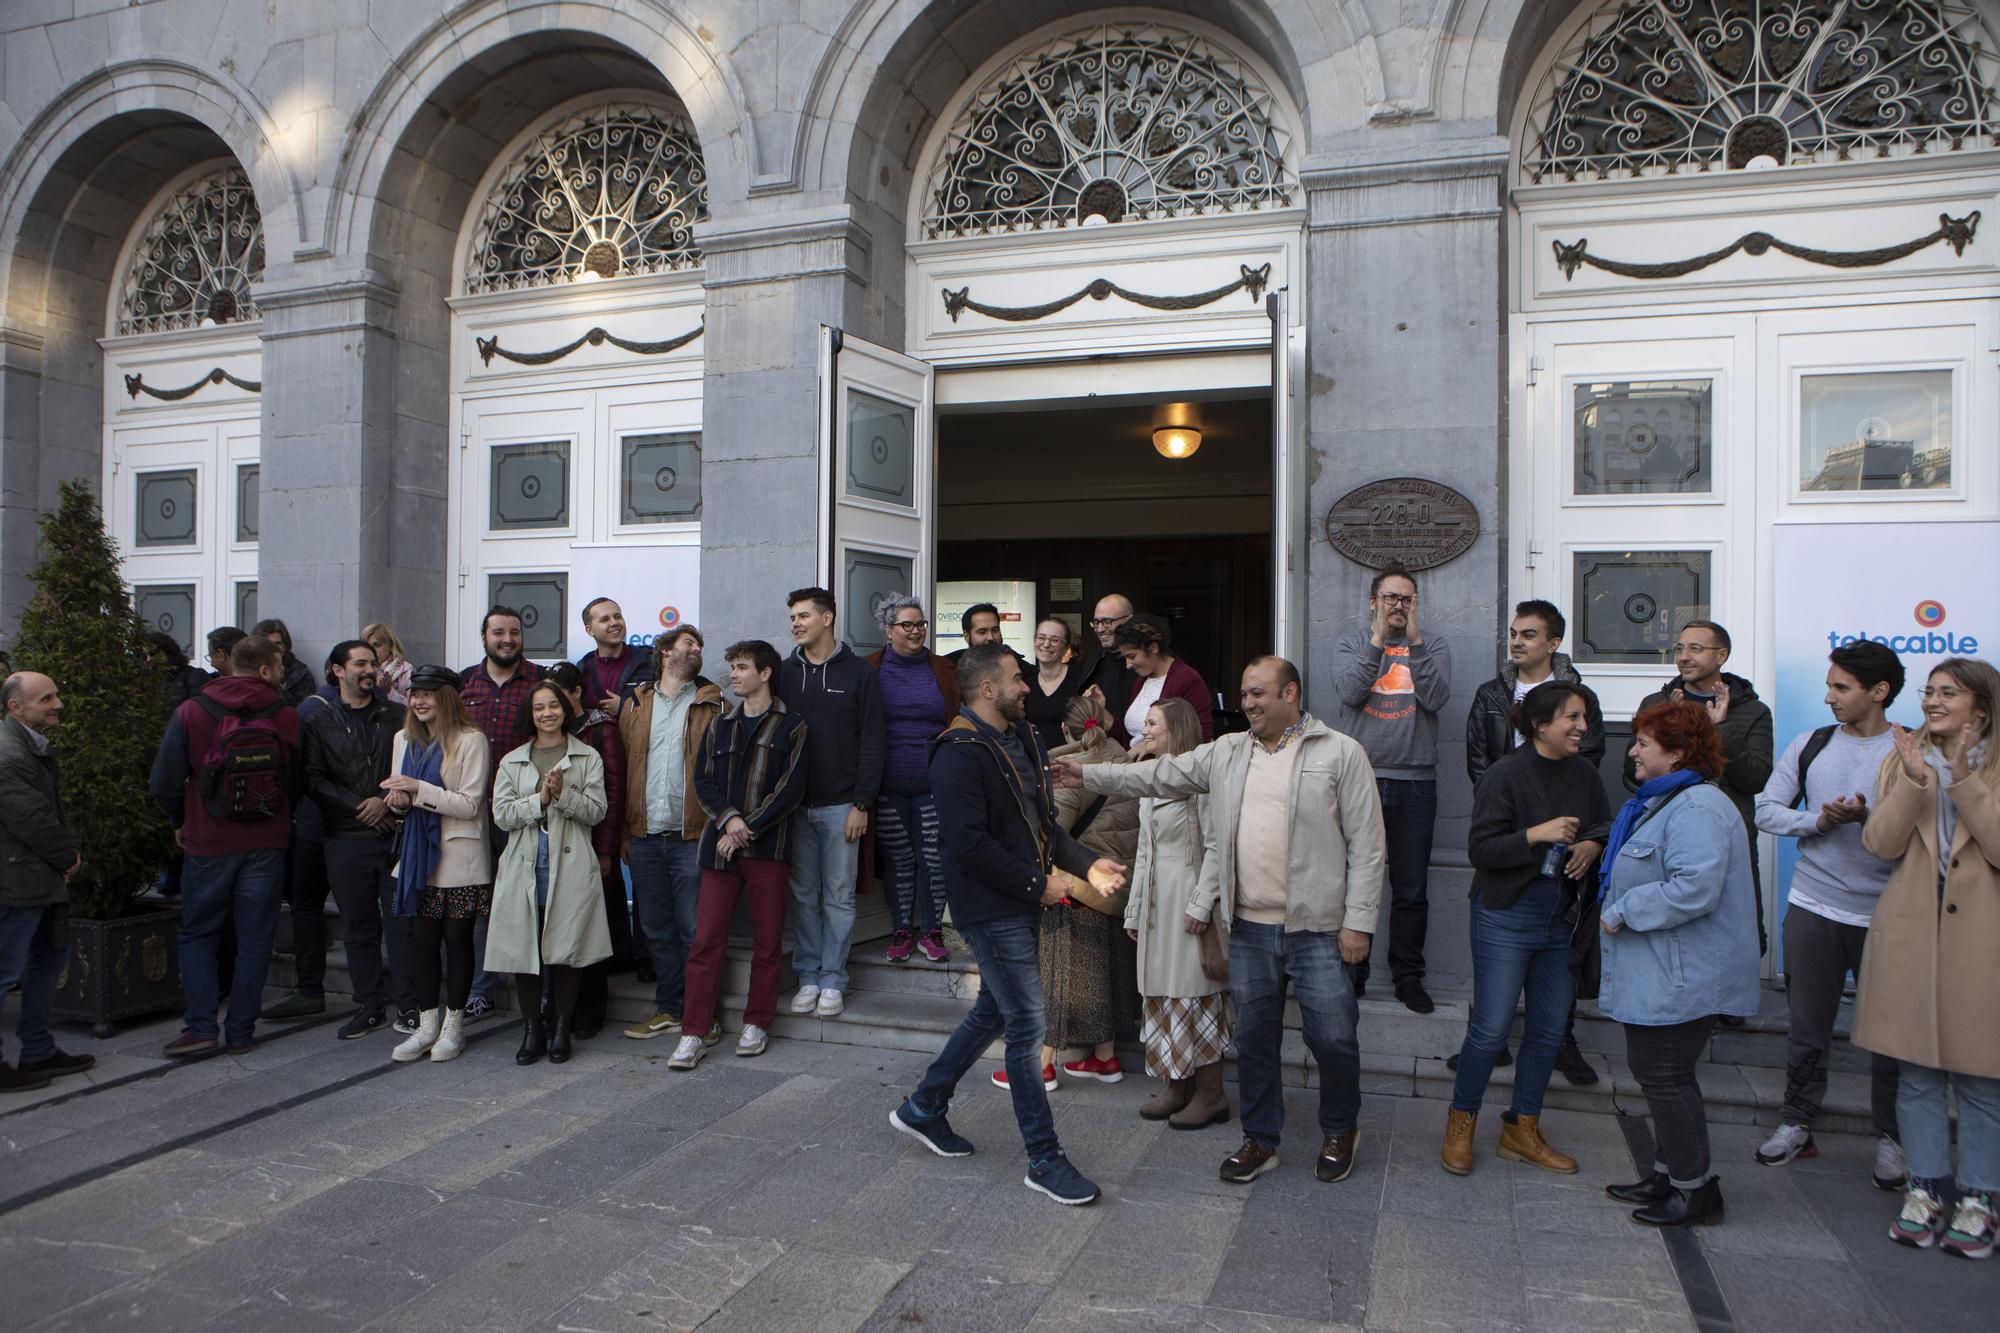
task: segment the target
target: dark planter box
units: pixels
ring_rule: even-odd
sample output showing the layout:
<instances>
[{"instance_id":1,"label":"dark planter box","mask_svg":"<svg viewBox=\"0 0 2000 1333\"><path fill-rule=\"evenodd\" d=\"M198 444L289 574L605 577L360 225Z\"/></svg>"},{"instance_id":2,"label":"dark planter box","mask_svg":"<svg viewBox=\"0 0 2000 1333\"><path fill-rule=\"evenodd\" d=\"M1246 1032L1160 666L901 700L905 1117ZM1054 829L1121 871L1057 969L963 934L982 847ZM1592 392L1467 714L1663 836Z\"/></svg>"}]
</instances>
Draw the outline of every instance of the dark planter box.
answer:
<instances>
[{"instance_id":1,"label":"dark planter box","mask_svg":"<svg viewBox=\"0 0 2000 1333\"><path fill-rule=\"evenodd\" d=\"M69 919L69 949L57 982L54 1015L59 1020L90 1022L95 1037L111 1037L117 1020L183 1008L178 952L179 907L147 908L114 920Z\"/></svg>"}]
</instances>

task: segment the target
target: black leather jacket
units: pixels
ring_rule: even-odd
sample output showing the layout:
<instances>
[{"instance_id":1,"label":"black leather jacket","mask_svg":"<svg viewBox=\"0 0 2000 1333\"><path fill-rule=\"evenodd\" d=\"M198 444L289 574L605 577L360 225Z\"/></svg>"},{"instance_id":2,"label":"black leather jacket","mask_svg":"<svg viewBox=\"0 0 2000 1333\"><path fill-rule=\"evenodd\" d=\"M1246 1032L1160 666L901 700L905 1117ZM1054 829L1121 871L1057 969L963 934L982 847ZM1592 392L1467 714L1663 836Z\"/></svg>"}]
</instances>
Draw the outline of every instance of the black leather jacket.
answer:
<instances>
[{"instance_id":1,"label":"black leather jacket","mask_svg":"<svg viewBox=\"0 0 2000 1333\"><path fill-rule=\"evenodd\" d=\"M404 708L377 694L364 709L351 709L337 699L311 711L302 727L306 793L321 810L326 837L374 832L356 818L355 812L364 799L382 795L378 784L389 775L393 738L403 725Z\"/></svg>"},{"instance_id":2,"label":"black leather jacket","mask_svg":"<svg viewBox=\"0 0 2000 1333\"><path fill-rule=\"evenodd\" d=\"M1511 662L1503 666L1499 674L1479 687L1470 706L1466 726L1466 759L1468 775L1476 785L1483 773L1514 747L1509 722L1514 703L1513 696L1518 674ZM1567 654L1557 653L1552 658L1550 679L1579 686L1584 692L1588 730L1580 748L1581 756L1596 764L1605 752L1604 722L1597 697L1583 682Z\"/></svg>"}]
</instances>

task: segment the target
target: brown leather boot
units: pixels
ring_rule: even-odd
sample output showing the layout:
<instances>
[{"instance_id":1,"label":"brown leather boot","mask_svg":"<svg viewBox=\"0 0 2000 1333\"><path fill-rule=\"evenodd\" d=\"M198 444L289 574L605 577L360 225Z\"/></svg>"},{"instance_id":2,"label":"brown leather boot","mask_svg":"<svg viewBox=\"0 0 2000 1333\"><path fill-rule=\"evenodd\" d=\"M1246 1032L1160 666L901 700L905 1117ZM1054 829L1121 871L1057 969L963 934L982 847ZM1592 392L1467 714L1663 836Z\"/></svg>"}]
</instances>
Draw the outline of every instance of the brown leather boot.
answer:
<instances>
[{"instance_id":1,"label":"brown leather boot","mask_svg":"<svg viewBox=\"0 0 2000 1333\"><path fill-rule=\"evenodd\" d=\"M1553 1148L1539 1129L1539 1116L1515 1116L1510 1112L1504 1116L1496 1155L1504 1159L1521 1162L1560 1174L1575 1174L1579 1168L1575 1160Z\"/></svg>"},{"instance_id":2,"label":"brown leather boot","mask_svg":"<svg viewBox=\"0 0 2000 1333\"><path fill-rule=\"evenodd\" d=\"M1197 1068L1192 1080L1193 1090L1191 1098L1183 1108L1168 1118L1169 1127L1178 1130L1198 1130L1214 1124L1226 1123L1230 1117L1230 1108L1223 1091L1223 1065L1218 1061Z\"/></svg>"},{"instance_id":3,"label":"brown leather boot","mask_svg":"<svg viewBox=\"0 0 2000 1333\"><path fill-rule=\"evenodd\" d=\"M1447 1172L1461 1176L1469 1175L1473 1168L1473 1151L1472 1142L1477 1120L1477 1114L1454 1109L1449 1109L1443 1144L1440 1153L1440 1163Z\"/></svg>"},{"instance_id":4,"label":"brown leather boot","mask_svg":"<svg viewBox=\"0 0 2000 1333\"><path fill-rule=\"evenodd\" d=\"M1193 1081L1188 1078L1174 1078L1166 1081L1158 1095L1141 1106L1138 1112L1143 1119L1150 1121L1166 1120L1187 1105L1192 1095Z\"/></svg>"}]
</instances>

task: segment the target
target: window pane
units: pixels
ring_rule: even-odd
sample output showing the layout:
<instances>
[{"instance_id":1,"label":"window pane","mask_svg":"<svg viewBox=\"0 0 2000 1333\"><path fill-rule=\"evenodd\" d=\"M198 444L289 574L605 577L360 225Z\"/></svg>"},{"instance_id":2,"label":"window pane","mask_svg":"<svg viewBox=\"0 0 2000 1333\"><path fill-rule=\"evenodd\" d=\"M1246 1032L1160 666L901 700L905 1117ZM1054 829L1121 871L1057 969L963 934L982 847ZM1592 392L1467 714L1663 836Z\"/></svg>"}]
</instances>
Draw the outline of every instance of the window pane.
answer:
<instances>
[{"instance_id":1,"label":"window pane","mask_svg":"<svg viewBox=\"0 0 2000 1333\"><path fill-rule=\"evenodd\" d=\"M849 388L847 395L848 436L846 494L853 498L869 499L914 509L913 486L914 452L914 408Z\"/></svg>"},{"instance_id":2,"label":"window pane","mask_svg":"<svg viewBox=\"0 0 2000 1333\"><path fill-rule=\"evenodd\" d=\"M1708 618L1711 592L1711 553L1704 551L1674 550L1580 552L1573 557L1573 603L1576 609L1575 658L1582 662L1656 664L1670 661L1676 631L1690 619Z\"/></svg>"},{"instance_id":3,"label":"window pane","mask_svg":"<svg viewBox=\"0 0 2000 1333\"><path fill-rule=\"evenodd\" d=\"M236 542L256 542L259 536L260 468L256 463L237 466Z\"/></svg>"},{"instance_id":4,"label":"window pane","mask_svg":"<svg viewBox=\"0 0 2000 1333\"><path fill-rule=\"evenodd\" d=\"M258 584L254 580L236 584L236 617L233 623L240 627L246 627L254 624L259 620L258 611Z\"/></svg>"},{"instance_id":5,"label":"window pane","mask_svg":"<svg viewBox=\"0 0 2000 1333\"><path fill-rule=\"evenodd\" d=\"M699 520L701 507L700 475L701 447L699 432L629 436L621 441L621 523L630 524L677 522Z\"/></svg>"},{"instance_id":6,"label":"window pane","mask_svg":"<svg viewBox=\"0 0 2000 1333\"><path fill-rule=\"evenodd\" d=\"M145 585L134 588L135 610L151 629L170 634L192 658L195 632L195 584L174 584L170 585Z\"/></svg>"},{"instance_id":7,"label":"window pane","mask_svg":"<svg viewBox=\"0 0 2000 1333\"><path fill-rule=\"evenodd\" d=\"M1712 492L1713 383L1707 380L1578 383L1573 386L1574 426L1574 493L1578 495L1638 495Z\"/></svg>"},{"instance_id":8,"label":"window pane","mask_svg":"<svg viewBox=\"0 0 2000 1333\"><path fill-rule=\"evenodd\" d=\"M908 557L854 550L845 553L843 584L839 596L842 607L853 608L846 622L848 642L857 654L865 655L885 646L885 638L877 617L877 610L890 599L910 591L913 577L912 561Z\"/></svg>"},{"instance_id":9,"label":"window pane","mask_svg":"<svg viewBox=\"0 0 2000 1333\"><path fill-rule=\"evenodd\" d=\"M1950 489L1952 482L1952 371L1923 370L1801 376L1800 485L1804 492L1846 492Z\"/></svg>"},{"instance_id":10,"label":"window pane","mask_svg":"<svg viewBox=\"0 0 2000 1333\"><path fill-rule=\"evenodd\" d=\"M567 573L518 573L489 576L489 605L511 606L520 612L522 627L522 652L528 658L538 660L562 659L565 655Z\"/></svg>"},{"instance_id":11,"label":"window pane","mask_svg":"<svg viewBox=\"0 0 2000 1333\"><path fill-rule=\"evenodd\" d=\"M137 497L135 547L191 546L196 543L196 473L193 469L140 473L136 479Z\"/></svg>"},{"instance_id":12,"label":"window pane","mask_svg":"<svg viewBox=\"0 0 2000 1333\"><path fill-rule=\"evenodd\" d=\"M566 442L495 446L491 451L491 481L490 528L496 531L567 527L569 522L568 479L569 446Z\"/></svg>"}]
</instances>

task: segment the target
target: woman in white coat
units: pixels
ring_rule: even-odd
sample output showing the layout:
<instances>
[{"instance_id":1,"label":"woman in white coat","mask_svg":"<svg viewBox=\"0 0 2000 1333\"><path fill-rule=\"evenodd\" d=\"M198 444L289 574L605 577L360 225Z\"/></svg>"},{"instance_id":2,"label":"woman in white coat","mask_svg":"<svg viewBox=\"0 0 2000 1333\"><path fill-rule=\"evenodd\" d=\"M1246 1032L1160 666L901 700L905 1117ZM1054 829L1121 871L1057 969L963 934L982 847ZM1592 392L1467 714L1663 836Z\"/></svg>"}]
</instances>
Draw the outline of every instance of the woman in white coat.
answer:
<instances>
[{"instance_id":1,"label":"woman in white coat","mask_svg":"<svg viewBox=\"0 0 2000 1333\"><path fill-rule=\"evenodd\" d=\"M1223 982L1207 977L1201 962L1201 934L1192 932L1191 922L1208 931L1225 928L1210 921L1215 887L1202 892L1205 798L1147 798L1140 800L1139 839L1124 924L1128 934L1138 945L1138 987L1142 1000L1142 1034L1147 1072L1168 1082L1159 1096L1141 1106L1139 1115L1148 1120L1166 1119L1174 1129L1192 1130L1227 1121L1231 1112L1221 1086L1223 1049L1230 1037ZM1165 699L1149 707L1131 758L1135 761L1188 752L1202 743L1200 720L1184 699Z\"/></svg>"},{"instance_id":2,"label":"woman in white coat","mask_svg":"<svg viewBox=\"0 0 2000 1333\"><path fill-rule=\"evenodd\" d=\"M577 713L564 692L551 681L535 686L525 703L532 739L500 759L493 798L493 822L509 837L498 868L484 962L487 972L515 974L516 995L524 1017L524 1036L515 1061L527 1066L547 1054L553 1064L566 1061L571 1053L571 1027L583 968L609 957L612 950L598 867L591 839L592 829L607 813L602 761L589 745L569 733ZM541 1016L542 972L545 967L552 991L553 1025L545 1031Z\"/></svg>"},{"instance_id":3,"label":"woman in white coat","mask_svg":"<svg viewBox=\"0 0 2000 1333\"><path fill-rule=\"evenodd\" d=\"M404 729L394 737L389 777L380 784L390 809L402 816L394 908L396 915L410 918L410 949L415 997L422 1010L418 1030L391 1051L394 1061L450 1061L463 1051L463 1022L474 969L473 933L477 918L489 915L493 874L485 820L491 760L487 741L460 701L458 676L447 668L428 664L412 673ZM441 985L439 960L441 944L445 958Z\"/></svg>"}]
</instances>

